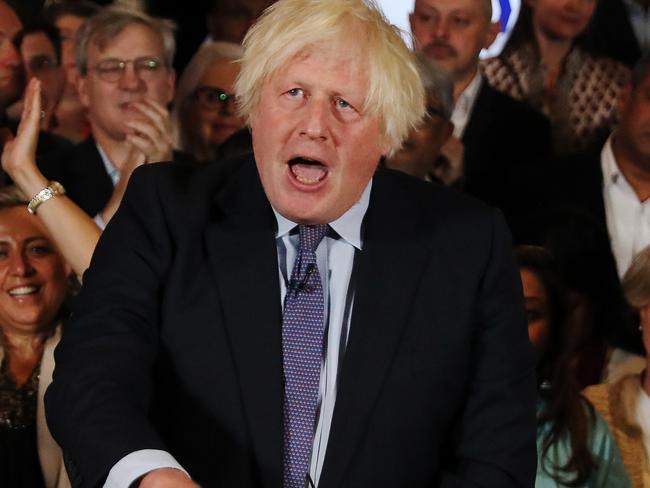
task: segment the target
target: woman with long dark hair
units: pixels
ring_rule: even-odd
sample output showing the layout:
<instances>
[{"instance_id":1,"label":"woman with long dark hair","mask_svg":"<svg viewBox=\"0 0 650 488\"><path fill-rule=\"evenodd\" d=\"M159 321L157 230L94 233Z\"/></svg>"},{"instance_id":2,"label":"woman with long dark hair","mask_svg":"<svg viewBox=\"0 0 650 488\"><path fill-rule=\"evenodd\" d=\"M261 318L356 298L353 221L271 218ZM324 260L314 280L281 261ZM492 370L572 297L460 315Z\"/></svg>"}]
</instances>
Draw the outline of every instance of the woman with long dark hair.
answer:
<instances>
[{"instance_id":1,"label":"woman with long dark hair","mask_svg":"<svg viewBox=\"0 0 650 488\"><path fill-rule=\"evenodd\" d=\"M611 487L624 488L630 486L618 449L605 423L580 393L568 348L567 317L568 304L566 291L550 254L540 246L522 246L517 251L527 311L529 334L538 354L537 371L539 398L537 412L538 416L537 439L538 461L536 488L559 487Z\"/></svg>"}]
</instances>

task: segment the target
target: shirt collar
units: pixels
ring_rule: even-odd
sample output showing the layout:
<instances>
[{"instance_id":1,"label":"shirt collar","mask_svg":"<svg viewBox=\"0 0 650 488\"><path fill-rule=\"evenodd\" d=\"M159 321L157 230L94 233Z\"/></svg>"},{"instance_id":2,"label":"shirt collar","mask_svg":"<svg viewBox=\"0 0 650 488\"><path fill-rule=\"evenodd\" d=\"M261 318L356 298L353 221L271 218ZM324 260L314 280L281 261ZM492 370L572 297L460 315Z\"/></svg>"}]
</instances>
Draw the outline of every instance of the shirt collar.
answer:
<instances>
[{"instance_id":1,"label":"shirt collar","mask_svg":"<svg viewBox=\"0 0 650 488\"><path fill-rule=\"evenodd\" d=\"M606 185L616 184L622 176L614 155L612 147L612 139L613 135L610 135L605 144L601 152L601 159L603 176L603 180Z\"/></svg>"},{"instance_id":2,"label":"shirt collar","mask_svg":"<svg viewBox=\"0 0 650 488\"><path fill-rule=\"evenodd\" d=\"M465 113L471 112L482 83L482 77L478 69L477 72L472 80L459 97L456 103L456 108L463 111Z\"/></svg>"},{"instance_id":3,"label":"shirt collar","mask_svg":"<svg viewBox=\"0 0 650 488\"><path fill-rule=\"evenodd\" d=\"M360 198L355 204L336 220L329 223L330 227L343 239L351 245L360 250L362 249L361 230L361 225L366 212L368 208L372 184L372 179L367 185ZM277 222L278 230L275 238L281 238L295 228L298 224L284 217L274 207L273 209Z\"/></svg>"},{"instance_id":4,"label":"shirt collar","mask_svg":"<svg viewBox=\"0 0 650 488\"><path fill-rule=\"evenodd\" d=\"M119 179L119 172L117 168L113 164L106 153L101 147L99 143L95 143L105 168L108 175L112 181L114 186L116 185Z\"/></svg>"}]
</instances>

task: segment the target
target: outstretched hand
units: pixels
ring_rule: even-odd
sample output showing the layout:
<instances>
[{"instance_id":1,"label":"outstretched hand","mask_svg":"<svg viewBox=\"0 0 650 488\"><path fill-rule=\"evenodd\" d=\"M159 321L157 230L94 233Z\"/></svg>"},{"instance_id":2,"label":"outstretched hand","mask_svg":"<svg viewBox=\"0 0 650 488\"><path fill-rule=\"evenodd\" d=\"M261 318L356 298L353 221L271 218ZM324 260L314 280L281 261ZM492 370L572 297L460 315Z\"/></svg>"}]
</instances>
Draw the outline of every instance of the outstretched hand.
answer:
<instances>
[{"instance_id":1,"label":"outstretched hand","mask_svg":"<svg viewBox=\"0 0 650 488\"><path fill-rule=\"evenodd\" d=\"M34 77L29 83L26 90L21 120L17 130L17 134L15 138L10 137L4 146L2 157L2 166L5 171L12 179L27 195L31 195L33 190L32 185L41 186L40 180L45 180L36 165L36 149L40 127L41 107L41 81Z\"/></svg>"}]
</instances>

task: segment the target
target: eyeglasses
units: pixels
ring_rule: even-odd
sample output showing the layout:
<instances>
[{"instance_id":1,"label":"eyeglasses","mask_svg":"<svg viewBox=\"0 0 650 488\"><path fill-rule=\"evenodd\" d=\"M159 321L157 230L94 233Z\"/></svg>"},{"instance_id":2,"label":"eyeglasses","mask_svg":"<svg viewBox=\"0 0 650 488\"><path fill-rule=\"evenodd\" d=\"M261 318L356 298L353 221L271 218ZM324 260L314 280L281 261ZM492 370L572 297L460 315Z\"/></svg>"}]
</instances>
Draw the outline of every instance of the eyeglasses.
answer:
<instances>
[{"instance_id":1,"label":"eyeglasses","mask_svg":"<svg viewBox=\"0 0 650 488\"><path fill-rule=\"evenodd\" d=\"M194 92L194 97L198 102L201 107L207 110L221 110L236 100L235 94L225 92L221 88L209 86L200 86Z\"/></svg>"},{"instance_id":2,"label":"eyeglasses","mask_svg":"<svg viewBox=\"0 0 650 488\"><path fill-rule=\"evenodd\" d=\"M114 58L106 59L97 63L92 69L97 73L99 77L105 81L113 83L117 82L121 79L125 72L128 64L133 64L133 68L137 76L142 80L149 81L154 79L166 68L166 64L156 57L141 57L130 60L123 60Z\"/></svg>"}]
</instances>

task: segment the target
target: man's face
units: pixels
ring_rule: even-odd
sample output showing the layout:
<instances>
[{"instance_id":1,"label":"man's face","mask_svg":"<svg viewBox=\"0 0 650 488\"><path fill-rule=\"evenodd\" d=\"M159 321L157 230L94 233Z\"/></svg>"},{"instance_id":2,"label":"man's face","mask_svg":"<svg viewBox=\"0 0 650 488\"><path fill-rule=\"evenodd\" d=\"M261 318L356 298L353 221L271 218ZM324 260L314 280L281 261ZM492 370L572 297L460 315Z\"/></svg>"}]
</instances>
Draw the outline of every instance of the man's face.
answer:
<instances>
[{"instance_id":1,"label":"man's face","mask_svg":"<svg viewBox=\"0 0 650 488\"><path fill-rule=\"evenodd\" d=\"M633 90L630 85L623 91L619 107L620 118L618 127L615 134L619 143L623 144L634 163L641 169L650 173L650 75L646 75L645 79Z\"/></svg>"},{"instance_id":2,"label":"man's face","mask_svg":"<svg viewBox=\"0 0 650 488\"><path fill-rule=\"evenodd\" d=\"M38 77L42 82L43 107L47 107L55 105L60 98L63 89L64 79L64 73L58 62L54 45L44 32L34 32L24 36L20 48L20 54L24 65L27 78Z\"/></svg>"},{"instance_id":3,"label":"man's face","mask_svg":"<svg viewBox=\"0 0 650 488\"><path fill-rule=\"evenodd\" d=\"M63 15L56 20L56 26L59 31L61 38L61 64L65 70L67 83L72 83L76 78L75 53L74 55L75 37L77 32L85 19L74 15Z\"/></svg>"},{"instance_id":4,"label":"man's face","mask_svg":"<svg viewBox=\"0 0 650 488\"><path fill-rule=\"evenodd\" d=\"M19 98L23 87L23 73L21 61L19 54L15 48L12 40L15 35L22 27L21 23L14 11L4 2L0 0L0 110Z\"/></svg>"},{"instance_id":5,"label":"man's face","mask_svg":"<svg viewBox=\"0 0 650 488\"><path fill-rule=\"evenodd\" d=\"M464 81L474 76L478 63L478 57L481 49L486 48L493 42L499 29L499 23L491 23L483 0L416 0L414 10L410 17L411 28L415 39L415 50L422 52L433 62L451 76L453 82Z\"/></svg>"},{"instance_id":6,"label":"man's face","mask_svg":"<svg viewBox=\"0 0 650 488\"><path fill-rule=\"evenodd\" d=\"M267 79L262 89L261 100L251 119L254 154L265 193L276 210L294 222L313 224L330 222L337 219L357 201L372 176L381 156L389 150L382 134L380 117L363 113L362 108L368 89L367 69L360 51L343 53L324 43L319 43L296 55Z\"/></svg>"},{"instance_id":7,"label":"man's face","mask_svg":"<svg viewBox=\"0 0 650 488\"><path fill-rule=\"evenodd\" d=\"M124 140L128 127L124 124L130 120L142 119L142 114L132 105L136 102L149 99L165 106L171 101L174 91L174 71L164 66L163 44L160 36L149 28L139 24L131 24L125 28L102 50L91 40L88 46L87 59L88 70L85 77L80 77L78 82L79 96L82 104L88 108L88 115L94 133L100 131L111 139L117 141ZM160 61L157 70L135 69L133 60L145 61L154 59ZM113 66L120 61L127 61L125 70L119 74L114 70L106 69L104 65Z\"/></svg>"}]
</instances>

